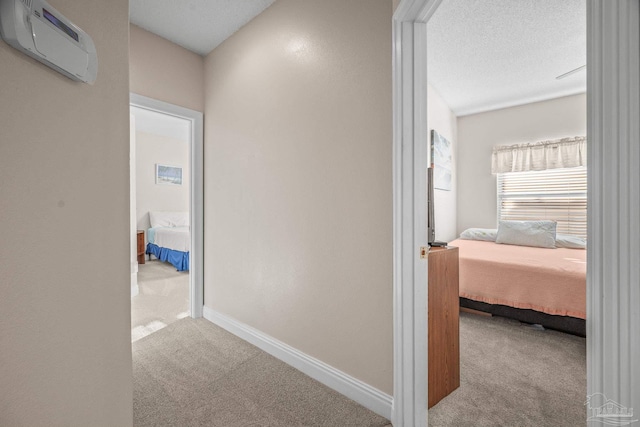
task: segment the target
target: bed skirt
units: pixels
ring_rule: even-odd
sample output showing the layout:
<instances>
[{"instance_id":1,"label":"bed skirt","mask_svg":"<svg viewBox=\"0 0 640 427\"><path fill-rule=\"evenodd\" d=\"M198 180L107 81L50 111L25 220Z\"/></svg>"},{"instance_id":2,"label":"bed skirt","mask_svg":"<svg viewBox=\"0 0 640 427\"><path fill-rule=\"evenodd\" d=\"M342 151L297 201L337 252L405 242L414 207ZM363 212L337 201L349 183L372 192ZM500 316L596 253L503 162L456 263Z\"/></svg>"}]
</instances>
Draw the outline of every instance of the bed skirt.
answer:
<instances>
[{"instance_id":1,"label":"bed skirt","mask_svg":"<svg viewBox=\"0 0 640 427\"><path fill-rule=\"evenodd\" d=\"M576 318L568 316L551 315L533 310L527 309L520 309L502 305L494 304L489 304L482 302L460 297L460 306L463 307L517 320L525 323L534 324L539 324L547 328L583 337L586 337L586 323L585 319Z\"/></svg>"},{"instance_id":2,"label":"bed skirt","mask_svg":"<svg viewBox=\"0 0 640 427\"><path fill-rule=\"evenodd\" d=\"M151 254L158 258L158 259L162 261L171 263L178 271L189 271L189 252L183 252L161 247L151 243L148 243L146 250L146 254Z\"/></svg>"}]
</instances>

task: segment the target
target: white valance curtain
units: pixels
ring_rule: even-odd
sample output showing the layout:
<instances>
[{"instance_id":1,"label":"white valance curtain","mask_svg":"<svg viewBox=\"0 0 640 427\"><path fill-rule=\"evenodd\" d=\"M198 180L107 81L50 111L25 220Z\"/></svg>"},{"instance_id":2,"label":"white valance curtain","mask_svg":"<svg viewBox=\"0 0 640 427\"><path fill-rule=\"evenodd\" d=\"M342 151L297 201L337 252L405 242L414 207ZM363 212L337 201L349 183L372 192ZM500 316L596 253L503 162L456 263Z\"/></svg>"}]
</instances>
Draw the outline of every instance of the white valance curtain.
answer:
<instances>
[{"instance_id":1,"label":"white valance curtain","mask_svg":"<svg viewBox=\"0 0 640 427\"><path fill-rule=\"evenodd\" d=\"M587 147L585 137L574 137L556 140L505 146L497 146L493 148L492 161L492 174L511 172L536 171L543 170L586 166Z\"/></svg>"}]
</instances>

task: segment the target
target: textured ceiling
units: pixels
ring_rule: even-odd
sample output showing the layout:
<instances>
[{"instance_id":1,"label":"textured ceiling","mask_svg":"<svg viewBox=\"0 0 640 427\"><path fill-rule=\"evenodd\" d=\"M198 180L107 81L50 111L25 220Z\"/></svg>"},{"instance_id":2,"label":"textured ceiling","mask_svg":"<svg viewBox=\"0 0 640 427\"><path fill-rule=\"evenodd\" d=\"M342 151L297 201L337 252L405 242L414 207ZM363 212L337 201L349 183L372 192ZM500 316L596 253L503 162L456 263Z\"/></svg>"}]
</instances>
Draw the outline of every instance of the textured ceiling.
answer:
<instances>
[{"instance_id":1,"label":"textured ceiling","mask_svg":"<svg viewBox=\"0 0 640 427\"><path fill-rule=\"evenodd\" d=\"M130 21L134 24L203 56L208 53L272 4L274 0L130 0Z\"/></svg>"},{"instance_id":2,"label":"textured ceiling","mask_svg":"<svg viewBox=\"0 0 640 427\"><path fill-rule=\"evenodd\" d=\"M586 72L582 70L561 80L555 80L556 76L586 64L586 0L444 0L428 24L428 37L429 82L440 94L455 114L459 116L579 93L586 92ZM130 0L130 18L132 23L202 55L206 55L228 37L272 4L275 0Z\"/></svg>"},{"instance_id":3,"label":"textured ceiling","mask_svg":"<svg viewBox=\"0 0 640 427\"><path fill-rule=\"evenodd\" d=\"M444 0L428 24L428 78L431 85L442 97L455 114L459 116L579 93L586 92L586 72L582 70L561 80L556 80L556 76L586 64L586 0Z\"/></svg>"}]
</instances>

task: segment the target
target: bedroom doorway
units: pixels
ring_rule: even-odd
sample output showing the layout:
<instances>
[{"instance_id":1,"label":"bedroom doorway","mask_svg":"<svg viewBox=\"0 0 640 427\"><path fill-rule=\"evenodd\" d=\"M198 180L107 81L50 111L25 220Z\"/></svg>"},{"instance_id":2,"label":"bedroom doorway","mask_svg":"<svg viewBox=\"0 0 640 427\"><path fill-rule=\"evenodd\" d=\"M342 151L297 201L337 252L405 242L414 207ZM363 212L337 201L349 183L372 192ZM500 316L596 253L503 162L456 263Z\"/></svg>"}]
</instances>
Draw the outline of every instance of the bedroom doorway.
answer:
<instances>
[{"instance_id":1,"label":"bedroom doorway","mask_svg":"<svg viewBox=\"0 0 640 427\"><path fill-rule=\"evenodd\" d=\"M640 53L640 6L636 0L587 0L587 64L588 76L587 119L589 183L587 277L587 395L608 398L616 402L614 406L627 408L640 407L640 396L637 392L638 376L632 367L640 345L638 335L632 333L637 323L637 288L639 248L637 244L639 207L637 187L639 169L627 166L630 155L637 160L639 127L637 119L639 102ZM394 368L395 372L394 401L394 425L427 425L426 388L421 380L428 348L424 343L424 319L414 302L426 293L421 265L413 252L425 239L421 224L411 227L414 216L423 217L424 187L422 183L427 162L421 158L428 125L423 118L427 109L426 82L427 47L426 24L442 0L402 0L394 15L394 163L396 170L394 177L394 212L401 215L395 231L394 295L401 296L394 302L394 329L405 334L394 338ZM593 421L599 407L592 408L588 399L585 411Z\"/></svg>"},{"instance_id":2,"label":"bedroom doorway","mask_svg":"<svg viewBox=\"0 0 640 427\"><path fill-rule=\"evenodd\" d=\"M131 307L132 343L185 317L200 317L202 313L202 286L201 239L196 238L202 231L202 155L202 114L158 101L131 94L131 179L132 297Z\"/></svg>"},{"instance_id":3,"label":"bedroom doorway","mask_svg":"<svg viewBox=\"0 0 640 427\"><path fill-rule=\"evenodd\" d=\"M444 211L446 197L457 191L456 203L445 212L456 211L452 230L443 229L443 221L436 221L436 239L448 242L459 252L459 340L458 387L451 386L439 394L430 392L429 417L430 425L546 425L552 420L558 425L577 425L585 422L586 370L586 290L587 175L586 168L587 98L586 94L587 8L583 0L540 0L533 5L525 0L494 1L474 4L464 0L443 0L427 23L428 131L438 132L433 147L455 146L450 177L458 183L448 189L436 180L436 217ZM435 149L436 172L449 166ZM562 162L554 162L552 151L562 153ZM543 155L546 162L530 154L534 151ZM445 122L439 115L452 119Z\"/></svg>"}]
</instances>

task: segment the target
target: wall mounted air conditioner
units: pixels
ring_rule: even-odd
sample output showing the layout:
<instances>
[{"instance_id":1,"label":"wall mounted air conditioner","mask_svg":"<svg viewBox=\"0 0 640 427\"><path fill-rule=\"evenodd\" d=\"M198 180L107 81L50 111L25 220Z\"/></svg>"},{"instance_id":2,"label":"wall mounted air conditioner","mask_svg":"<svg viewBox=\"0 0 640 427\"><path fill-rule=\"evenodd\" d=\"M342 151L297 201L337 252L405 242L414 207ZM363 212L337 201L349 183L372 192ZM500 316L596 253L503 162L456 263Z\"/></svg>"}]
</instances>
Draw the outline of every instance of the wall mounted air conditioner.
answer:
<instances>
[{"instance_id":1,"label":"wall mounted air conditioner","mask_svg":"<svg viewBox=\"0 0 640 427\"><path fill-rule=\"evenodd\" d=\"M5 41L15 48L72 79L92 84L96 81L98 65L95 46L90 36L43 0L0 0L0 34Z\"/></svg>"}]
</instances>

